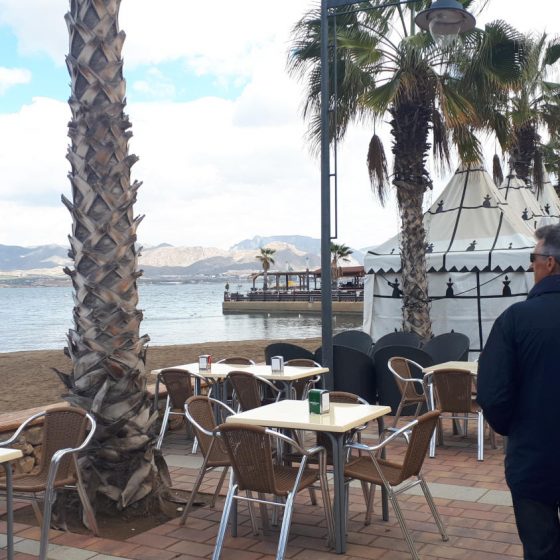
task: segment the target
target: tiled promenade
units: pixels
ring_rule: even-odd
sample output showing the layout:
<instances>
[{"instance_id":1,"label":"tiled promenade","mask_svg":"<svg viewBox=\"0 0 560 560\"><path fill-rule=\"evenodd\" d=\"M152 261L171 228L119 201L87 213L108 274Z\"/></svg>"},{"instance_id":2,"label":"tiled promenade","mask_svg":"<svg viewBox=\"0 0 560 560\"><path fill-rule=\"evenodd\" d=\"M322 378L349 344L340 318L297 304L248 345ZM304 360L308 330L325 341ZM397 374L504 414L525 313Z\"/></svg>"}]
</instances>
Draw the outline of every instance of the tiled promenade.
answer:
<instances>
[{"instance_id":1,"label":"tiled promenade","mask_svg":"<svg viewBox=\"0 0 560 560\"><path fill-rule=\"evenodd\" d=\"M425 500L415 492L398 496L421 559L426 560L495 560L522 557L509 495L503 478L503 455L499 436L497 450L493 450L486 443L484 463L476 461L475 422L471 422L469 439L450 435L450 426L445 427L446 445L438 450L435 459L426 458L424 471L450 537L449 542L442 542ZM190 514L186 527L180 527L176 519L131 538L124 542L57 531L51 531L49 558L56 560L198 560L211 557L220 518L223 500L219 500L215 510L205 507L197 508ZM379 492L376 496L376 506L371 525L363 526L364 504L360 486L351 486L350 495L347 554L337 555L327 549L325 542L326 533L321 505L311 506L307 492L301 492L296 504L286 557L295 560L326 558L333 559L360 559L409 560L410 556L390 506L390 522L383 522L380 515ZM270 535L253 536L245 508L240 506L238 538L227 537L222 555L223 560L272 560L275 555L278 534L275 527ZM201 461L200 456L187 454L190 447L182 433L174 432L167 436L164 450L175 487L190 489ZM16 560L31 560L37 557L39 541L39 528L16 524L15 542ZM0 521L0 560L5 559L5 522ZM211 492L218 475L212 472L201 490ZM366 434L365 440L377 438L376 433ZM0 512L4 512L5 504L0 502Z\"/></svg>"}]
</instances>

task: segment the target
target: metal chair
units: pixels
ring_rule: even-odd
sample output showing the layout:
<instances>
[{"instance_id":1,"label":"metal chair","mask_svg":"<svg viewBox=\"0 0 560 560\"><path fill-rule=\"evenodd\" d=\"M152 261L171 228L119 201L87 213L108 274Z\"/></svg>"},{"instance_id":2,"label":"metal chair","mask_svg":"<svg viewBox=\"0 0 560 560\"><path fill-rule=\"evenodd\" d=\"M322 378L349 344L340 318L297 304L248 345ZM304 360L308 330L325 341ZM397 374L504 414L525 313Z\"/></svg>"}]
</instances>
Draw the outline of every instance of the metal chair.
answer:
<instances>
[{"instance_id":1,"label":"metal chair","mask_svg":"<svg viewBox=\"0 0 560 560\"><path fill-rule=\"evenodd\" d=\"M413 560L419 560L412 537L408 529L397 499L397 495L419 484L424 494L443 540L447 541L448 537L444 526L425 480L421 471L428 447L439 417L439 411L431 411L419 417L393 433L378 445L368 446L358 442L352 442L347 445L349 450L356 450L366 454L350 459L345 468L345 477L381 486L386 489ZM408 444L406 453L402 463L383 459L379 455L388 445L401 435L406 437ZM366 525L370 524L372 510L370 501L366 501L367 506L365 520Z\"/></svg>"},{"instance_id":2,"label":"metal chair","mask_svg":"<svg viewBox=\"0 0 560 560\"><path fill-rule=\"evenodd\" d=\"M92 415L81 409L61 406L31 416L20 426L10 439L0 442L0 447L9 447L19 439L20 434L32 423L43 417L41 453L38 469L28 474L16 474L13 478L14 497L22 499L30 499L37 517L41 525L41 534L39 560L47 560L49 532L52 508L58 490L66 488L76 489L83 507L88 528L97 536L99 532L94 512L85 489L77 462L77 454L86 448L94 434L96 427L96 423ZM44 503L42 516L37 501L38 493L44 493ZM5 491L5 480L0 479L0 490Z\"/></svg>"},{"instance_id":3,"label":"metal chair","mask_svg":"<svg viewBox=\"0 0 560 560\"><path fill-rule=\"evenodd\" d=\"M245 371L230 371L226 377L226 381L231 384L233 392L233 399L236 404L237 412L250 410L262 406L267 399L273 402L278 401L282 393L273 383L261 377ZM267 391L272 397L267 397Z\"/></svg>"},{"instance_id":4,"label":"metal chair","mask_svg":"<svg viewBox=\"0 0 560 560\"><path fill-rule=\"evenodd\" d=\"M315 387L319 383L321 379L320 375L313 376L315 377L294 381L292 384L292 397L297 400L305 400L308 396L309 390ZM321 367L320 364L313 360L302 358L289 360L284 364L285 366L304 367Z\"/></svg>"},{"instance_id":5,"label":"metal chair","mask_svg":"<svg viewBox=\"0 0 560 560\"><path fill-rule=\"evenodd\" d=\"M476 374L464 369L443 369L427 373L424 377L425 392L428 396L430 408L434 410L438 410L442 413L440 420L445 418L455 420L462 420L477 419L477 446L478 450L477 459L483 462L484 454L484 418L482 410L476 402L473 395L473 390L476 386ZM435 432L430 445L429 457L435 457L436 435ZM443 443L443 432L440 425L439 433L441 445Z\"/></svg>"},{"instance_id":6,"label":"metal chair","mask_svg":"<svg viewBox=\"0 0 560 560\"><path fill-rule=\"evenodd\" d=\"M184 525L197 495L201 484L206 473L216 468L222 468L223 470L212 498L211 507L214 508L216 499L221 489L231 463L223 442L216 434L216 428L225 420L225 416L234 413L233 409L220 401L206 396L191 396L184 405L184 412L187 419L193 427L203 456L203 461L196 479L187 504L180 519L180 524Z\"/></svg>"},{"instance_id":7,"label":"metal chair","mask_svg":"<svg viewBox=\"0 0 560 560\"><path fill-rule=\"evenodd\" d=\"M167 398L160 431L155 449L161 449L164 436L168 426L170 416L173 415L184 417L184 405L188 398L198 393L196 386L193 386L192 378L199 385L207 380L203 375L182 369L172 368L167 368L161 370L158 374L156 385L156 397L158 393L159 382L164 384L167 390ZM193 444L193 452L196 452L196 446Z\"/></svg>"},{"instance_id":8,"label":"metal chair","mask_svg":"<svg viewBox=\"0 0 560 560\"><path fill-rule=\"evenodd\" d=\"M424 391L422 379L414 377L411 370L411 366L421 373L423 367L412 360L405 358L396 356L389 359L387 365L389 369L393 374L398 388L401 394L401 398L393 422L393 428L397 426L399 420L402 413L403 409L411 405L416 405L416 409L413 418L417 418L423 406L428 403Z\"/></svg>"},{"instance_id":9,"label":"metal chair","mask_svg":"<svg viewBox=\"0 0 560 560\"><path fill-rule=\"evenodd\" d=\"M260 426L248 426L231 423L220 425L219 430L229 455L234 474L234 480L230 487L225 503L213 556L213 560L219 560L232 506L234 500L260 504L264 507L268 504L278 508L284 508L284 512L276 558L282 560L285 554L296 493L310 487L318 481L322 492L325 515L330 544L334 542L334 524L326 473L325 450L321 446L306 450L300 447L296 441L282 434ZM286 444L296 449L301 454L302 460L298 467L274 464L273 450L279 443ZM319 456L319 468L307 468L307 462L310 456ZM270 494L277 499L266 500L266 494ZM253 498L253 492L259 493L259 499ZM245 491L245 496L240 495L239 491Z\"/></svg>"}]
</instances>

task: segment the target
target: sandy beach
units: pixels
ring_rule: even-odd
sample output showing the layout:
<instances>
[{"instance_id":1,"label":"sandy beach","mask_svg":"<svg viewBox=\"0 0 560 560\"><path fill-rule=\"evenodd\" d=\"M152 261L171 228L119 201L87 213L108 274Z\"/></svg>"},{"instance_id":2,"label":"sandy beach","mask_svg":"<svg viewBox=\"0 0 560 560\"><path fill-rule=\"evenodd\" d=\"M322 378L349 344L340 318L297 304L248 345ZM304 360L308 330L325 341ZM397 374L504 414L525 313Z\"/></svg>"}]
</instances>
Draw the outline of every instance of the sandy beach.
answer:
<instances>
[{"instance_id":1,"label":"sandy beach","mask_svg":"<svg viewBox=\"0 0 560 560\"><path fill-rule=\"evenodd\" d=\"M71 363L61 350L49 350L0 353L0 413L14 411L54 403L60 401L65 388L52 368L67 372L71 372ZM181 364L195 361L200 354L211 354L215 360L234 355L246 356L256 361L264 361L264 348L275 340L251 340L249 341L217 342L186 345L158 346L149 347L147 355L147 370ZM319 338L287 340L313 351L322 343Z\"/></svg>"}]
</instances>

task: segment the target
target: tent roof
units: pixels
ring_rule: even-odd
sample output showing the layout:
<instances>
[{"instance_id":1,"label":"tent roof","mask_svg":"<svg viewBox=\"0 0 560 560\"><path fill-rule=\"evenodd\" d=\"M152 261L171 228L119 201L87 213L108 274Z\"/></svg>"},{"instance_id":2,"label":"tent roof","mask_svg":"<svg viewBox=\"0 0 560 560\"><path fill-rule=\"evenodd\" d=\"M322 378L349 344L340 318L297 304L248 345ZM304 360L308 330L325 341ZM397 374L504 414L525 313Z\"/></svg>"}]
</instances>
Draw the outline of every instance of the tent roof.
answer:
<instances>
[{"instance_id":1,"label":"tent roof","mask_svg":"<svg viewBox=\"0 0 560 560\"><path fill-rule=\"evenodd\" d=\"M536 192L536 198L539 203L547 213L549 215L556 218L560 218L560 200L554 188L547 172L543 170L544 178L544 182L542 192Z\"/></svg>"},{"instance_id":2,"label":"tent roof","mask_svg":"<svg viewBox=\"0 0 560 560\"><path fill-rule=\"evenodd\" d=\"M535 244L532 232L520 217L511 209L497 189L488 173L482 167L458 169L444 190L424 216L427 243L426 258L428 271L465 271L484 270L503 271L526 270L529 265L528 254ZM400 256L400 236L397 235L366 254L364 265L366 272L397 272L401 269Z\"/></svg>"}]
</instances>

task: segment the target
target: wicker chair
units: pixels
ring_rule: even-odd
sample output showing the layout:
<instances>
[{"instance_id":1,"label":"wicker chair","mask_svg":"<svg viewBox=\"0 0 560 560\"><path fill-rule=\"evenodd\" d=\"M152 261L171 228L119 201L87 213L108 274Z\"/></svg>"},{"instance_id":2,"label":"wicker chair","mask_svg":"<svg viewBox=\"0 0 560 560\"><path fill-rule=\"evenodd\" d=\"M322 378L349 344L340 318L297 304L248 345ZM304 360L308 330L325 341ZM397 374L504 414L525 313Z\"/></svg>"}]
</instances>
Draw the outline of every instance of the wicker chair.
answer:
<instances>
[{"instance_id":1,"label":"wicker chair","mask_svg":"<svg viewBox=\"0 0 560 560\"><path fill-rule=\"evenodd\" d=\"M162 444L169 422L169 416L174 415L184 417L184 405L188 398L194 395L198 392L196 386L193 386L193 378L198 385L206 381L205 376L182 369L170 368L160 370L156 384L156 395L157 397L159 383L163 383L167 390L167 397L164 414L159 435L156 445L156 449L161 449ZM193 452L196 452L196 445L193 445Z\"/></svg>"},{"instance_id":2,"label":"wicker chair","mask_svg":"<svg viewBox=\"0 0 560 560\"><path fill-rule=\"evenodd\" d=\"M292 398L299 400L305 400L308 396L309 390L315 387L321 380L321 375L317 375L312 378L297 380L292 383ZM302 358L288 360L284 365L298 367L321 367L320 364L313 360Z\"/></svg>"},{"instance_id":3,"label":"wicker chair","mask_svg":"<svg viewBox=\"0 0 560 560\"><path fill-rule=\"evenodd\" d=\"M476 375L465 369L446 369L429 372L424 377L425 391L429 399L430 408L439 410L442 414L440 419L464 420L477 419L477 441L478 452L477 457L479 461L483 461L484 455L484 417L481 409L474 398L473 392L476 386ZM430 446L430 457L435 457L436 434L434 434ZM440 424L439 434L441 444L443 444L443 431ZM495 446L493 439L491 444Z\"/></svg>"},{"instance_id":4,"label":"wicker chair","mask_svg":"<svg viewBox=\"0 0 560 560\"><path fill-rule=\"evenodd\" d=\"M278 401L282 393L273 383L261 377L245 371L230 371L226 377L226 381L230 384L233 390L233 397L238 412L250 410L260 407L268 401L273 402Z\"/></svg>"},{"instance_id":5,"label":"wicker chair","mask_svg":"<svg viewBox=\"0 0 560 560\"><path fill-rule=\"evenodd\" d=\"M96 423L93 417L81 409L59 406L31 416L20 426L11 438L0 443L0 447L10 447L18 440L21 433L32 423L43 417L41 453L38 469L28 474L16 474L13 478L13 489L15 498L31 500L36 515L40 522L42 517L39 560L47 560L48 543L52 506L55 501L57 491L66 488L77 489L84 511L84 516L89 529L97 536L99 532L94 513L81 477L77 462L77 454L88 445L96 430ZM44 493L44 503L42 516L36 499L39 493ZM5 491L5 480L0 478L0 490Z\"/></svg>"},{"instance_id":6,"label":"wicker chair","mask_svg":"<svg viewBox=\"0 0 560 560\"><path fill-rule=\"evenodd\" d=\"M211 507L213 508L231 464L222 440L217 436L215 431L219 424L225 420L225 416L235 413L232 409L218 400L205 396L191 396L184 405L185 416L194 429L203 457L203 462L196 479L187 504L180 519L180 524L184 525L197 495L201 484L206 473L216 468L223 469L211 502Z\"/></svg>"},{"instance_id":7,"label":"wicker chair","mask_svg":"<svg viewBox=\"0 0 560 560\"><path fill-rule=\"evenodd\" d=\"M401 398L393 422L393 428L396 427L404 408L412 405L416 405L416 409L413 417L417 418L422 408L427 402L423 387L423 380L419 378L414 377L411 370L411 366L418 371L422 372L422 366L412 360L401 357L393 357L388 360L388 368L393 374L398 388L401 394Z\"/></svg>"},{"instance_id":8,"label":"wicker chair","mask_svg":"<svg viewBox=\"0 0 560 560\"><path fill-rule=\"evenodd\" d=\"M397 499L397 495L419 484L424 494L443 540L447 541L448 537L430 492L421 471L428 447L439 417L439 411L431 411L419 417L401 428L377 445L369 446L356 442L348 443L349 450L356 450L368 453L351 459L345 467L345 476L351 479L355 479L384 487L387 492L411 554L413 560L419 560L412 537L408 529ZM401 435L405 436L409 444L402 464L379 457L380 452ZM367 501L365 524L369 525L371 518L371 502Z\"/></svg>"},{"instance_id":9,"label":"wicker chair","mask_svg":"<svg viewBox=\"0 0 560 560\"><path fill-rule=\"evenodd\" d=\"M255 365L255 363L252 359L240 356L235 356L231 357L223 358L215 363L221 364L238 365Z\"/></svg>"},{"instance_id":10,"label":"wicker chair","mask_svg":"<svg viewBox=\"0 0 560 560\"><path fill-rule=\"evenodd\" d=\"M213 557L213 560L219 560L232 506L234 500L239 500L284 508L284 512L276 558L282 560L285 554L296 493L311 486L318 481L321 488L330 544L334 542L334 524L326 474L325 452L324 448L318 447L306 450L298 446L297 442L282 434L260 426L248 426L231 423L220 425L219 430L229 455L235 478L227 494ZM297 449L302 456L302 460L298 467L276 465L273 459L273 449L278 442L284 443ZM316 454L319 458L319 468L307 469L307 459ZM273 500L263 499L269 494L277 498ZM253 491L259 494L259 500L253 499ZM245 496L240 495L239 491L245 491Z\"/></svg>"}]
</instances>

